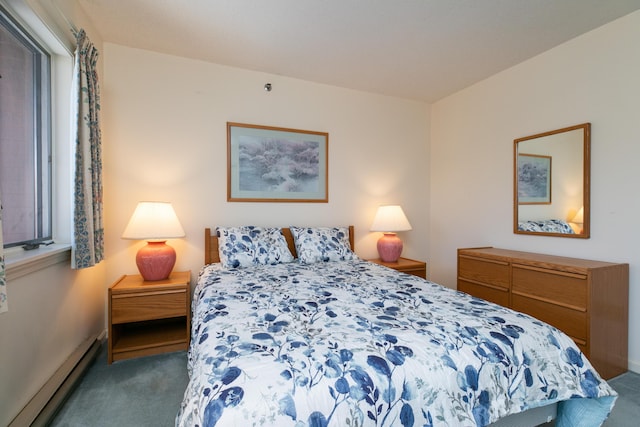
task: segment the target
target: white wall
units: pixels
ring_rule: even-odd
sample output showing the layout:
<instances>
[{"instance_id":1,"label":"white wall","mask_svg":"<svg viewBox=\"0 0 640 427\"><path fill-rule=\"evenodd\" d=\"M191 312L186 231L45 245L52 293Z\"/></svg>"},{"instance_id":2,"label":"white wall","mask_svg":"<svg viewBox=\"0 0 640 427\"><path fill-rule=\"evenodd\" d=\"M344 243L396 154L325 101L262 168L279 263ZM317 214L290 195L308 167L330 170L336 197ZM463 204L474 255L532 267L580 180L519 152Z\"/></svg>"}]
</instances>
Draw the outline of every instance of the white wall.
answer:
<instances>
[{"instance_id":1,"label":"white wall","mask_svg":"<svg viewBox=\"0 0 640 427\"><path fill-rule=\"evenodd\" d=\"M186 238L169 241L178 253L177 270L191 269L193 279L203 263L204 228L219 225L355 225L356 253L365 258L377 257L375 242L381 234L368 231L378 204L398 203L402 205L414 229L400 234L405 242L405 256L427 259L429 209L428 166L429 106L422 103L360 92L115 45L106 43L105 48L105 79L102 87L103 137L105 184L106 252L109 283L122 274L136 274L135 253L144 242L121 240L121 235L137 202L141 200L162 200L172 202L186 232ZM329 132L329 203L230 203L226 201L226 125L227 121L325 132ZM268 81L274 89L267 93L263 88Z\"/></svg>"},{"instance_id":2,"label":"white wall","mask_svg":"<svg viewBox=\"0 0 640 427\"><path fill-rule=\"evenodd\" d=\"M9 311L0 316L0 369L2 373L0 385L0 425L6 426L42 387L55 372L84 341L104 331L104 303L105 299L104 276L102 266L80 271L71 270L68 262L56 264L40 271L15 279L8 276L8 293Z\"/></svg>"},{"instance_id":3,"label":"white wall","mask_svg":"<svg viewBox=\"0 0 640 427\"><path fill-rule=\"evenodd\" d=\"M432 105L430 230L429 249L432 279L453 288L456 284L456 248L483 245L630 264L630 330L630 369L640 373L640 274L637 245L640 240L640 229L636 226L640 204L637 184L640 180L640 128L638 124L638 101L640 97L640 52L637 47L640 36L640 12L636 12L595 30L442 100ZM513 139L584 122L592 122L591 238L586 240L512 234L513 175Z\"/></svg>"}]
</instances>

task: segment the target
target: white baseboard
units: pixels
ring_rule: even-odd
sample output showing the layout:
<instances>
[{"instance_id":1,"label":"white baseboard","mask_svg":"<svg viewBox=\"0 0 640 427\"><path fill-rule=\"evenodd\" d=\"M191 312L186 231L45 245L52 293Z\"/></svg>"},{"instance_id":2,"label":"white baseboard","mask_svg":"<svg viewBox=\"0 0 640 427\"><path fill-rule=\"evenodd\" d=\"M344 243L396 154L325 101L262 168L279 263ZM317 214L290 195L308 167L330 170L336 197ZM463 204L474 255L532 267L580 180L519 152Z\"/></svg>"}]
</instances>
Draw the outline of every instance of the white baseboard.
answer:
<instances>
[{"instance_id":1,"label":"white baseboard","mask_svg":"<svg viewBox=\"0 0 640 427\"><path fill-rule=\"evenodd\" d=\"M628 369L636 373L640 373L640 362L636 361L629 360L628 363Z\"/></svg>"},{"instance_id":2,"label":"white baseboard","mask_svg":"<svg viewBox=\"0 0 640 427\"><path fill-rule=\"evenodd\" d=\"M94 336L87 339L77 348L11 422L8 427L37 426L43 426L47 425L49 420L55 413L58 407L63 401L75 382L81 375L98 353L102 341L100 340L98 336ZM105 332L99 335L104 336Z\"/></svg>"}]
</instances>

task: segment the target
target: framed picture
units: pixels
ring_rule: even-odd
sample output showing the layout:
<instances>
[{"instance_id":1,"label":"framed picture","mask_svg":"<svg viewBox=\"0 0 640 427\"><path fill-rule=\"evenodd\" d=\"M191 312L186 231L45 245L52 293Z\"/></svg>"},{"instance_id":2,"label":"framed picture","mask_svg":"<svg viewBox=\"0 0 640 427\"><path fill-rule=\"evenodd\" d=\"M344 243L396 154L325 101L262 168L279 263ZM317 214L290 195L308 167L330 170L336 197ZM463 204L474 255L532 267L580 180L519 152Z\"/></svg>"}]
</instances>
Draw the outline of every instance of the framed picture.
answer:
<instances>
[{"instance_id":1,"label":"framed picture","mask_svg":"<svg viewBox=\"0 0 640 427\"><path fill-rule=\"evenodd\" d=\"M228 122L227 127L227 201L234 202L328 202L328 133Z\"/></svg>"},{"instance_id":2,"label":"framed picture","mask_svg":"<svg viewBox=\"0 0 640 427\"><path fill-rule=\"evenodd\" d=\"M518 178L518 204L551 204L551 156L528 154L518 154L518 166L517 164Z\"/></svg>"}]
</instances>

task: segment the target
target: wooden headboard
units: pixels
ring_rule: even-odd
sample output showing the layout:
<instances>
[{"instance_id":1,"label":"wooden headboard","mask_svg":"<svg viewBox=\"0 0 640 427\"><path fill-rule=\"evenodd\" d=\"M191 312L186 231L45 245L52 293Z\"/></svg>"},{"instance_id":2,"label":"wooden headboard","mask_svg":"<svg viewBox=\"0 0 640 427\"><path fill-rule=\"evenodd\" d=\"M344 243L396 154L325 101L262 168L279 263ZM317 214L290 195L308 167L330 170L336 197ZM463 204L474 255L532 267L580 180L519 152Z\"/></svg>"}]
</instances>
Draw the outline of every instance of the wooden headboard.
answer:
<instances>
[{"instance_id":1,"label":"wooden headboard","mask_svg":"<svg viewBox=\"0 0 640 427\"><path fill-rule=\"evenodd\" d=\"M220 262L218 247L218 238L216 234L211 235L211 228L205 228L205 242L204 259L205 265L207 264ZM294 242L293 237L289 228L282 228L283 234L287 242L290 251L296 259L297 255ZM352 225L348 227L349 231L349 238L350 248L354 251L354 226Z\"/></svg>"}]
</instances>

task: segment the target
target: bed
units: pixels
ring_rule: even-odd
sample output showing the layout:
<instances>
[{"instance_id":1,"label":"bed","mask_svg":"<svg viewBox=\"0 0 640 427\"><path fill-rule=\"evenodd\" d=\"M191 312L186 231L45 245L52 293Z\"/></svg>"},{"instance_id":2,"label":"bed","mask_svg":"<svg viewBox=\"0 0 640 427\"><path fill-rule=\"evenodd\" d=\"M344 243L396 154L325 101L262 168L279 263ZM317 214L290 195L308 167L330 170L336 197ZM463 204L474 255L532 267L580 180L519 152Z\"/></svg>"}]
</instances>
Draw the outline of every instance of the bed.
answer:
<instances>
[{"instance_id":1,"label":"bed","mask_svg":"<svg viewBox=\"0 0 640 427\"><path fill-rule=\"evenodd\" d=\"M558 219L546 219L548 220L526 221L518 222L518 229L519 231L552 233L569 234L576 234L574 230L568 222Z\"/></svg>"},{"instance_id":2,"label":"bed","mask_svg":"<svg viewBox=\"0 0 640 427\"><path fill-rule=\"evenodd\" d=\"M205 230L205 262L194 291L191 342L188 354L189 383L175 423L183 427L276 426L282 427L431 426L537 425L555 417L557 427L601 425L613 407L617 394L595 371L570 338L554 328L531 317L411 275L362 260L353 253L353 227L291 227L285 230L254 227L218 227L215 233Z\"/></svg>"}]
</instances>

